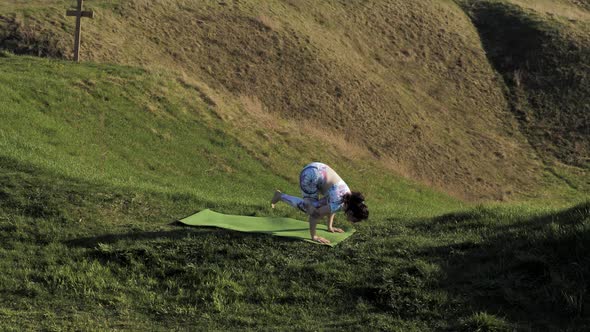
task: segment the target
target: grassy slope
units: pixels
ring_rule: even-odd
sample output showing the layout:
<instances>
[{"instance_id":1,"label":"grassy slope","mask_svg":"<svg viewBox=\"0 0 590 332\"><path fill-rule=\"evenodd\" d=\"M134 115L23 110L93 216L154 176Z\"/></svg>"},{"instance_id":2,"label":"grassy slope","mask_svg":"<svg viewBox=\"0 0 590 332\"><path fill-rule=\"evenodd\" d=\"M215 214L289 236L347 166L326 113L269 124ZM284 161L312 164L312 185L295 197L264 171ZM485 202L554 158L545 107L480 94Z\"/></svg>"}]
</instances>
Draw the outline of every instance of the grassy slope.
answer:
<instances>
[{"instance_id":1,"label":"grassy slope","mask_svg":"<svg viewBox=\"0 0 590 332\"><path fill-rule=\"evenodd\" d=\"M149 1L134 1L87 4L98 12L96 20L86 23L83 51L85 57L97 62L113 62L181 72L209 87L223 99L244 97L257 101L265 112L296 120L298 128L314 126L320 130L337 133L387 162L399 173L445 190L459 197L501 199L533 191L544 169L519 131L515 117L509 111L502 87L486 57L475 28L460 8L451 1L424 1L410 4L404 1L350 2L295 2L267 1L263 4L251 1ZM21 43L13 49L32 47L38 39L37 53L62 56L68 53L72 29L70 21L61 15L68 2L54 0L43 9L24 11L29 5L5 5L4 13L16 11L23 14L6 14L6 21L23 35L11 38ZM44 42L47 31L51 31L51 41Z\"/></svg>"},{"instance_id":2,"label":"grassy slope","mask_svg":"<svg viewBox=\"0 0 590 332\"><path fill-rule=\"evenodd\" d=\"M226 291L233 297L234 287L249 291L234 310L237 318L244 319L254 310L271 326L278 311L299 307L298 303L264 309L248 304L252 296L261 296L269 307L275 302L269 296L302 296L304 284L299 284L300 290L285 290L286 294L274 294L276 289L261 289L256 267L243 260L235 267L244 280L236 283L233 274L222 267L232 265L233 259L223 262L203 251L227 250L237 238L236 254L243 250L242 246L254 246L238 256L261 259L275 240L264 237L181 229L165 226L169 222L206 207L230 213L269 215L268 200L273 188L296 191L295 176L299 167L294 161L312 159L315 153L330 156L317 150L309 154L307 144L294 136L292 149L278 148L277 154L296 156L279 171L270 172L267 163L239 143L236 138L250 135L244 128L231 132L206 102L198 99L192 87L167 77L137 69L106 66L83 65L8 56L2 59L1 106L3 121L1 125L2 191L3 284L3 319L14 324L23 320L34 326L50 311L56 317L44 323L61 325L65 316L76 326L87 320L97 304L105 307L96 312L91 324L114 326L171 312L175 320L187 310L187 323L194 319L216 325L225 313ZM376 220L384 220L394 210L400 216L430 216L461 205L457 202L383 173L378 167L364 162L366 171L353 171L350 165L332 163L374 200L372 212ZM189 274L200 279L199 285L186 284L191 278L184 274L165 286L155 281L164 276L150 275L153 267L143 263L136 251L155 254L163 265L158 273L174 273L167 270L194 268ZM268 259L284 260L284 253L302 251L300 257L283 263L305 268L306 255L318 249L283 240L283 248ZM187 252L191 252L213 260L196 268ZM264 284L280 283L286 276L270 274ZM128 262L121 255L138 264L138 271L128 271ZM290 209L283 208L278 214L302 217ZM173 287L174 295L161 295L162 287ZM198 301L191 308L187 309L187 301ZM171 247L162 254L157 246ZM274 156L271 150L266 154L282 160L284 156ZM213 243L221 239L221 248Z\"/></svg>"},{"instance_id":3,"label":"grassy slope","mask_svg":"<svg viewBox=\"0 0 590 332\"><path fill-rule=\"evenodd\" d=\"M586 276L588 208L583 204L567 213L557 213L564 202L552 207L481 207L462 211L462 203L387 174L381 164L366 157L361 174L356 161L336 162L344 157L335 154L330 161L355 185L366 191L372 211L371 223L360 225L356 236L333 249L259 235L168 226L169 222L206 207L229 213L302 216L283 205L277 212L269 212L267 199L274 186L295 192L297 164L282 165L275 159L310 160L315 152L330 157L330 152L313 151L305 140L283 134L284 142L265 152L263 132L252 126L239 127L231 122L231 105L218 115L211 101L200 100L192 85L170 76L133 68L87 64L81 65L23 57L2 57L2 117L1 132L0 227L2 265L0 315L6 328L85 329L113 328L136 329L182 327L225 329L290 326L298 330L345 328L417 330L471 328L475 326L586 327L581 304L587 301L569 267L575 263ZM550 289L553 297L545 298L537 288L520 287L521 279L542 268L545 273L536 285ZM494 301L482 302L465 295L475 290L482 296L493 296ZM454 277L468 266L472 281ZM565 250L571 258L564 261L552 246ZM261 119L249 114L239 120L261 123ZM500 284L489 278L490 273L503 275ZM512 255L511 247L523 254ZM512 309L516 300L520 310Z\"/></svg>"},{"instance_id":4,"label":"grassy slope","mask_svg":"<svg viewBox=\"0 0 590 332\"><path fill-rule=\"evenodd\" d=\"M266 201L267 188L285 187L287 182L294 183L299 169L308 160L322 157L339 168L346 177L358 180L360 190L371 193L372 187L362 183L362 178L375 176L373 165L380 164L375 160L349 160L342 154L347 146L333 148L307 141L301 133L290 131L289 125L270 118L269 128L276 127L276 132L264 130L263 123L258 117L246 115L256 106L248 103L235 105L225 103L218 107L213 100L199 98L201 91L186 80L130 68L115 76L121 67L95 66L72 67L56 77L54 72L69 68L67 63L49 62L39 68L39 74L34 81L25 80L18 70L33 70L27 60L9 57L5 61L2 109L6 117L2 131L2 148L6 157L52 170L70 177L96 181L107 181L113 185L165 192L184 192L195 195L206 201L236 201L236 197L230 197L232 184L236 182L258 183L243 204L259 204ZM283 182L260 182L243 174L258 174L269 167L273 176L283 178ZM218 183L216 187L207 187L202 181ZM265 192L254 191L263 187ZM12 66L17 71L11 74Z\"/></svg>"}]
</instances>

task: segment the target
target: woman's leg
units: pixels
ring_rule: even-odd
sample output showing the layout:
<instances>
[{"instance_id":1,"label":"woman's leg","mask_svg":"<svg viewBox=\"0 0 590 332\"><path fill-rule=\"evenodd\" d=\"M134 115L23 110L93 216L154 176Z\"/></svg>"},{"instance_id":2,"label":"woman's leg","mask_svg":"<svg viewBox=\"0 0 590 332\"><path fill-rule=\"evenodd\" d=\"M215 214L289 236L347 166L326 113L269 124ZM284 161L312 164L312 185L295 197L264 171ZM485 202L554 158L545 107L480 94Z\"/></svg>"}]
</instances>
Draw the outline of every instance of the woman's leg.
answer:
<instances>
[{"instance_id":1,"label":"woman's leg","mask_svg":"<svg viewBox=\"0 0 590 332\"><path fill-rule=\"evenodd\" d=\"M280 199L280 200L288 204L293 207L298 209L306 214L305 203L303 199L298 197L292 196L282 193L281 192Z\"/></svg>"},{"instance_id":2,"label":"woman's leg","mask_svg":"<svg viewBox=\"0 0 590 332\"><path fill-rule=\"evenodd\" d=\"M305 166L300 173L299 180L303 198L301 198L284 194L277 190L274 195L271 201L271 205L274 209L274 205L279 201L282 201L306 213L306 202L310 202L316 208L328 202L324 198L321 202L319 199L319 189L321 186L323 179L323 174L320 169L312 164Z\"/></svg>"},{"instance_id":3,"label":"woman's leg","mask_svg":"<svg viewBox=\"0 0 590 332\"><path fill-rule=\"evenodd\" d=\"M277 190L274 195L273 199L271 200L271 204L273 208L275 204L279 201L283 201L291 206L300 210L305 213L306 212L304 199L297 197L285 194ZM323 205L327 204L327 198L323 198L320 200L312 200L313 207L318 208Z\"/></svg>"},{"instance_id":4,"label":"woman's leg","mask_svg":"<svg viewBox=\"0 0 590 332\"><path fill-rule=\"evenodd\" d=\"M319 200L319 188L321 187L322 179L322 174L318 168L313 166L307 166L300 172L299 183L302 194L303 199L315 201Z\"/></svg>"}]
</instances>

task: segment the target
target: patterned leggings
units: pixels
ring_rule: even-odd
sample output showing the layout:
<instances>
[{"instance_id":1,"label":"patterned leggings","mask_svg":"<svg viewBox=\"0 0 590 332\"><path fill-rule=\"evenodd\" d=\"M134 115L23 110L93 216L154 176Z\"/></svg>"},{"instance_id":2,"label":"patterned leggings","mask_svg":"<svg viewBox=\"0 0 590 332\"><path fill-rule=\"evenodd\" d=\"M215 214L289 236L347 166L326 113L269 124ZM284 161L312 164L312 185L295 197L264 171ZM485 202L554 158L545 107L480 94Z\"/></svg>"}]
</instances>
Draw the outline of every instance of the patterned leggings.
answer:
<instances>
[{"instance_id":1,"label":"patterned leggings","mask_svg":"<svg viewBox=\"0 0 590 332\"><path fill-rule=\"evenodd\" d=\"M298 197L288 195L283 193L282 195L281 193L281 201L285 202L293 207L298 209L305 213L307 213L303 199ZM319 207L327 204L327 197L325 197L320 200L311 200L312 203L315 208L319 208Z\"/></svg>"}]
</instances>

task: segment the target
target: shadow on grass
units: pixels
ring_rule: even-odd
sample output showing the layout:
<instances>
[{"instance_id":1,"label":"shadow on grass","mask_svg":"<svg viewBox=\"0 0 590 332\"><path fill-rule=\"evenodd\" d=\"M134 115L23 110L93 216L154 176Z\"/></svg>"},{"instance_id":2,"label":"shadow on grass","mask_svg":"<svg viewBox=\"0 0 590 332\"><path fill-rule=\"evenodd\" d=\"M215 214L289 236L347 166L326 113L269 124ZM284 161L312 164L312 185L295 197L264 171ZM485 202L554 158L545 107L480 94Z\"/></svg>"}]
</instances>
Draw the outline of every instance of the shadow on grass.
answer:
<instances>
[{"instance_id":1,"label":"shadow on grass","mask_svg":"<svg viewBox=\"0 0 590 332\"><path fill-rule=\"evenodd\" d=\"M588 130L590 123L586 101L589 89L587 70L590 49L586 47L577 47L578 43L587 45L587 41L577 40L576 34L568 32L569 27L554 18L547 19L508 1L497 1L465 0L459 2L471 19L479 34L486 55L490 63L503 77L507 87L506 98L511 104L511 109L518 119L523 132L540 155L552 154L563 162L583 167L587 164L588 148ZM571 187L576 188L576 184L562 177Z\"/></svg>"},{"instance_id":2,"label":"shadow on grass","mask_svg":"<svg viewBox=\"0 0 590 332\"><path fill-rule=\"evenodd\" d=\"M517 324L519 330L531 331L542 330L590 330L590 298L588 284L590 277L590 201L558 212L532 217L502 215L499 210L478 208L472 211L445 215L410 226L421 232L428 231L440 235L446 233L463 234L475 232L481 235L482 241L466 241L450 245L425 248L419 255L440 265L444 271L440 286L459 303L467 303L460 311L462 315L477 312L485 312L501 317L506 317L509 321ZM499 218L509 218L510 222Z\"/></svg>"},{"instance_id":3,"label":"shadow on grass","mask_svg":"<svg viewBox=\"0 0 590 332\"><path fill-rule=\"evenodd\" d=\"M64 241L67 246L74 247L80 247L93 248L100 244L110 244L122 241L140 241L164 239L176 240L191 237L198 236L203 233L188 231L184 229L175 229L177 230L159 231L149 231L133 232L110 234L80 238Z\"/></svg>"},{"instance_id":4,"label":"shadow on grass","mask_svg":"<svg viewBox=\"0 0 590 332\"><path fill-rule=\"evenodd\" d=\"M178 229L167 230L163 231L146 231L106 234L94 236L78 238L65 241L63 243L70 247L94 248L102 244L113 244L122 241L140 241L163 240L174 240L193 239L197 237L214 237L224 241L240 241L246 239L263 239L272 238L268 236L278 232L241 232L214 227L203 226L198 228L185 225L179 222L175 222L170 225L178 227ZM274 236L272 240L289 241L300 241L300 239L281 236ZM287 229L279 232L298 231L307 229Z\"/></svg>"},{"instance_id":5,"label":"shadow on grass","mask_svg":"<svg viewBox=\"0 0 590 332\"><path fill-rule=\"evenodd\" d=\"M488 228L493 227L494 232L507 231L512 231L520 229L537 229L553 223L565 227L571 227L578 224L590 215L590 202L585 202L564 210L557 212L531 217L510 216L505 214L500 210L492 208L479 207L472 210L445 214L428 220L418 221L410 227L413 229L423 231L449 231L454 230L461 231L472 230L475 228ZM505 219L511 219L510 224L503 224Z\"/></svg>"}]
</instances>

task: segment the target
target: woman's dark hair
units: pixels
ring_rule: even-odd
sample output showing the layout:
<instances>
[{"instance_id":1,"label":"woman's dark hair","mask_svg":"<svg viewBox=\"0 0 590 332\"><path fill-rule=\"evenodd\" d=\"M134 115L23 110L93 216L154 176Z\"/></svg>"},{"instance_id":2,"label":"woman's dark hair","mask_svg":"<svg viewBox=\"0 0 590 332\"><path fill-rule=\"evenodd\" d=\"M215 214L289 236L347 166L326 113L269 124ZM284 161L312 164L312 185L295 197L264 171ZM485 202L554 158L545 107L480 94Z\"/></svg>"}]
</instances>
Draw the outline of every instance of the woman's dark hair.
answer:
<instances>
[{"instance_id":1,"label":"woman's dark hair","mask_svg":"<svg viewBox=\"0 0 590 332\"><path fill-rule=\"evenodd\" d=\"M350 212L355 219L359 222L368 218L369 214L368 208L364 202L365 198L360 192L352 192L343 197L343 201L346 205L346 212Z\"/></svg>"}]
</instances>

